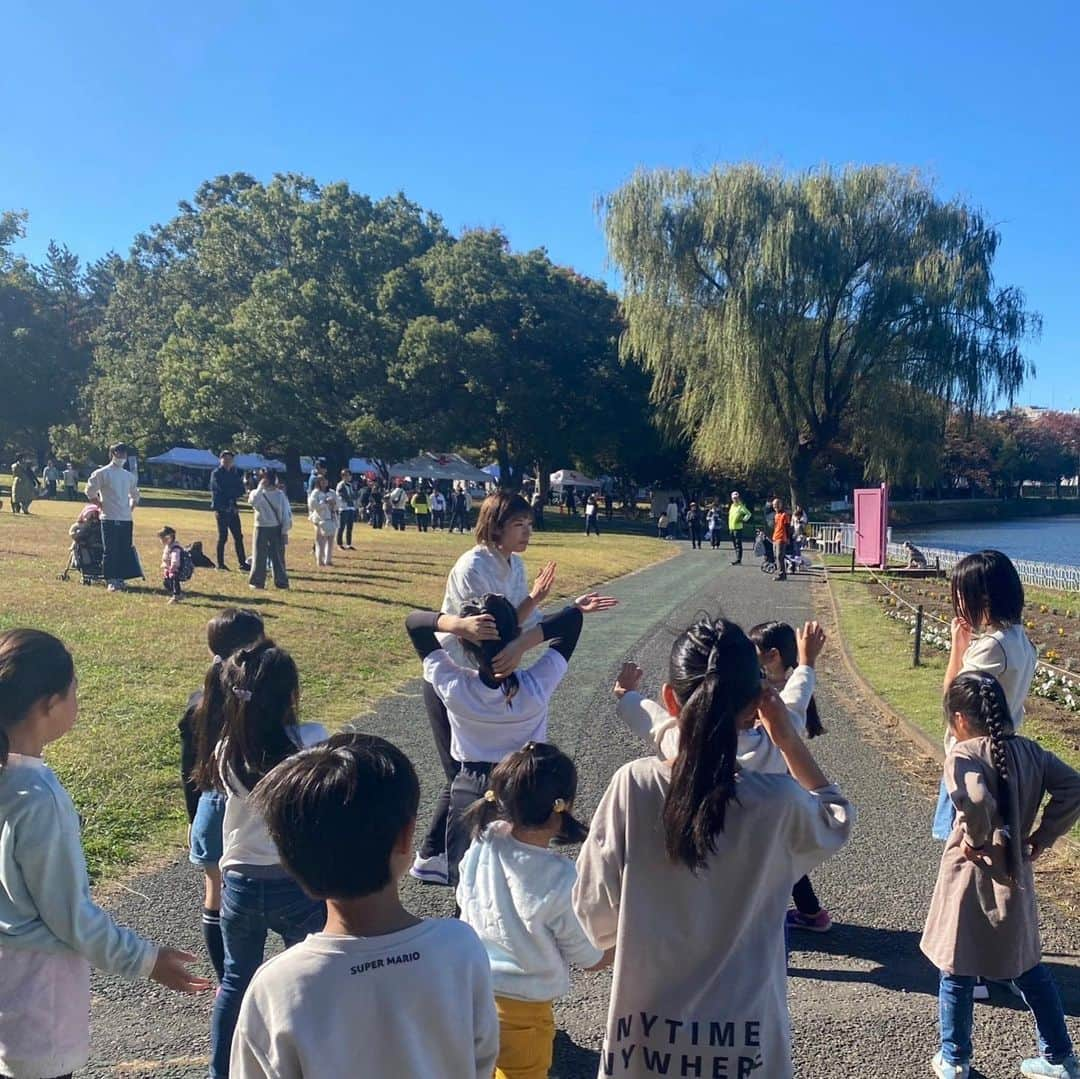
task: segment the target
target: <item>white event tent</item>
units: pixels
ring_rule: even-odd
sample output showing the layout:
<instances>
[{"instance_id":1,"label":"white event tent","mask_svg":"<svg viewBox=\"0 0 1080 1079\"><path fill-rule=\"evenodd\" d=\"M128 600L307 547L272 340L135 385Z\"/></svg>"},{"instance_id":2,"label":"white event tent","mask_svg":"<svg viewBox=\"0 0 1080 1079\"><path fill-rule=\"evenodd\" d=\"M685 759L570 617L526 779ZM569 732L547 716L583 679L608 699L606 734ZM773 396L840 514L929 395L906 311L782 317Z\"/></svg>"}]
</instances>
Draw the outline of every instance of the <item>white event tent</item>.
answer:
<instances>
[{"instance_id":1,"label":"white event tent","mask_svg":"<svg viewBox=\"0 0 1080 1079\"><path fill-rule=\"evenodd\" d=\"M443 454L423 453L410 460L394 464L389 470L390 476L395 478L404 477L415 479L444 480L461 481L480 484L485 484L491 481L491 476L470 464L457 454L449 453Z\"/></svg>"},{"instance_id":2,"label":"white event tent","mask_svg":"<svg viewBox=\"0 0 1080 1079\"><path fill-rule=\"evenodd\" d=\"M173 447L165 453L148 459L146 464L177 467L209 471L217 467L219 463L218 457L209 451L186 447Z\"/></svg>"},{"instance_id":3,"label":"white event tent","mask_svg":"<svg viewBox=\"0 0 1080 1079\"><path fill-rule=\"evenodd\" d=\"M584 488L599 489L603 486L600 481L592 479L573 469L561 469L550 474L549 479L551 487L560 488L567 486L572 486L576 489Z\"/></svg>"}]
</instances>

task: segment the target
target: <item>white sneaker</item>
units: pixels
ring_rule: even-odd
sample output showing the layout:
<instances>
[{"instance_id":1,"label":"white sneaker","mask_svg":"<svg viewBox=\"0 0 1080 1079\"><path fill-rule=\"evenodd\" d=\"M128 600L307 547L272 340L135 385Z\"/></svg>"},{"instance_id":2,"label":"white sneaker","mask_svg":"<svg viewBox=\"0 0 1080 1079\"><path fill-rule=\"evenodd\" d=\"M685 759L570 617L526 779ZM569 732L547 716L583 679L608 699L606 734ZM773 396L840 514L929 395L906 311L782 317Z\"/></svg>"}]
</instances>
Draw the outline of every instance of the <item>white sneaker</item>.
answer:
<instances>
[{"instance_id":1,"label":"white sneaker","mask_svg":"<svg viewBox=\"0 0 1080 1079\"><path fill-rule=\"evenodd\" d=\"M415 857L413 865L408 872L414 878L425 883L444 885L449 885L448 861L445 853L425 858L418 853Z\"/></svg>"},{"instance_id":2,"label":"white sneaker","mask_svg":"<svg viewBox=\"0 0 1080 1079\"><path fill-rule=\"evenodd\" d=\"M931 1069L939 1079L968 1079L969 1073L969 1065L954 1065L945 1061L940 1050L931 1061Z\"/></svg>"}]
</instances>

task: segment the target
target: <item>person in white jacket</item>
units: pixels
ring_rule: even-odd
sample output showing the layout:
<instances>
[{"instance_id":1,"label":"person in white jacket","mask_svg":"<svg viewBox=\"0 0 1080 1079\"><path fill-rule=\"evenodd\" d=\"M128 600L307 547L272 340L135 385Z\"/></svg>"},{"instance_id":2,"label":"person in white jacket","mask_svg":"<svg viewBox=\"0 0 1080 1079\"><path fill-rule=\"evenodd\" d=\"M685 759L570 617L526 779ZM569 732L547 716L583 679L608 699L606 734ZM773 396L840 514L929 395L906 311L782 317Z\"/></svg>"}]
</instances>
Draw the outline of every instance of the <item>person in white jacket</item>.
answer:
<instances>
[{"instance_id":1,"label":"person in white jacket","mask_svg":"<svg viewBox=\"0 0 1080 1079\"><path fill-rule=\"evenodd\" d=\"M334 490L330 488L329 480L323 475L318 477L316 484L308 496L309 519L315 528L314 545L317 564L321 566L333 566L333 545L338 526L338 497Z\"/></svg>"},{"instance_id":2,"label":"person in white jacket","mask_svg":"<svg viewBox=\"0 0 1080 1079\"><path fill-rule=\"evenodd\" d=\"M673 648L665 699L678 705L679 742L674 759L644 758L617 771L599 805L579 857L573 907L589 939L599 949L615 948L615 967L600 1068L604 1076L643 1077L657 1074L792 1077L785 950L781 926L792 881L824 861L847 841L855 816L849 801L826 778L795 729L787 706L763 678L754 644L734 623L704 619L679 636ZM759 724L786 762L789 775L756 773L738 766L738 733Z\"/></svg>"},{"instance_id":3,"label":"person in white jacket","mask_svg":"<svg viewBox=\"0 0 1080 1079\"><path fill-rule=\"evenodd\" d=\"M254 551L249 579L250 587L261 591L265 586L268 561L272 569L275 586L279 589L287 589L289 584L285 560L285 549L293 521L290 503L286 494L279 486L276 471L267 469L260 469L258 486L248 495L248 500L254 511Z\"/></svg>"}]
</instances>

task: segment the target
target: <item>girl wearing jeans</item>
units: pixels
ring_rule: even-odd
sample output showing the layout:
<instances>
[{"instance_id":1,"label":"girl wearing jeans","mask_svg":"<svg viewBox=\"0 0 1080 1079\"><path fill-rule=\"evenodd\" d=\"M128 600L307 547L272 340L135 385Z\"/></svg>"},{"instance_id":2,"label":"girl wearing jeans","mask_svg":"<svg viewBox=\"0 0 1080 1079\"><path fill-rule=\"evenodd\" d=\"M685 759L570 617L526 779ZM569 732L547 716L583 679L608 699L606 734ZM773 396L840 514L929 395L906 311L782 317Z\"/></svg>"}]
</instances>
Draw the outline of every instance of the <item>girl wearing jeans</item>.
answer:
<instances>
[{"instance_id":1,"label":"girl wearing jeans","mask_svg":"<svg viewBox=\"0 0 1080 1079\"><path fill-rule=\"evenodd\" d=\"M1032 863L1080 819L1080 774L1036 743L1014 734L1006 695L995 678L979 671L959 675L949 687L944 701L954 742L944 765L944 782L957 817L943 854L920 948L940 971L939 1003L941 1046L930 1065L939 1079L968 1079L971 1058L974 989L977 977L1013 982L1035 1018L1041 1055L1021 1061L1020 1072L1028 1076L1080 1079L1080 1072L1054 979L1042 963L1038 913ZM1037 828L1034 824L1046 795L1050 795Z\"/></svg>"},{"instance_id":2,"label":"girl wearing jeans","mask_svg":"<svg viewBox=\"0 0 1080 1079\"><path fill-rule=\"evenodd\" d=\"M273 929L288 947L323 928L326 916L325 903L310 899L284 868L261 815L250 804L250 792L268 771L298 750L328 738L322 725L298 723L299 676L293 659L268 639L237 651L224 664L221 676L225 705L224 732L216 751L219 785L226 795L223 829L221 927L225 953L224 974L211 1018L211 1079L228 1079L231 1042L242 998L263 958L267 932Z\"/></svg>"}]
</instances>

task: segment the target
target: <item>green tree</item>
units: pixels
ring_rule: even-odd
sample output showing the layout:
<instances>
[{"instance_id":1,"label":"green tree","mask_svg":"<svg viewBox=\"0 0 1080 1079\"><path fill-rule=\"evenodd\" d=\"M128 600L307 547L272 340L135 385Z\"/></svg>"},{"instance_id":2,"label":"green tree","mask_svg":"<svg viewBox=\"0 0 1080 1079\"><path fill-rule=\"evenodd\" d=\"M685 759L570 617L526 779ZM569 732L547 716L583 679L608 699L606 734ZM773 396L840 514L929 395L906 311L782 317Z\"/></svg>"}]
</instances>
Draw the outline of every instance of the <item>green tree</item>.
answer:
<instances>
[{"instance_id":1,"label":"green tree","mask_svg":"<svg viewBox=\"0 0 1080 1079\"><path fill-rule=\"evenodd\" d=\"M691 439L692 452L704 466L737 470L762 465L784 468L795 498L804 499L810 468L848 426L899 426L904 416L886 412L899 386L910 386L956 405L974 409L1017 392L1030 368L1019 346L1040 324L1017 289L996 287L992 270L999 237L979 213L958 202L942 202L918 175L882 166L787 175L748 164L696 174L683 170L641 171L601 203L610 254L624 281L625 351L653 374L653 399Z\"/></svg>"},{"instance_id":2,"label":"green tree","mask_svg":"<svg viewBox=\"0 0 1080 1079\"><path fill-rule=\"evenodd\" d=\"M543 250L514 254L501 232L477 230L440 244L388 278L382 308L399 327L399 344L389 377L411 424L423 423L430 443L448 440L478 446L496 458L504 485L517 488L528 471L537 467L543 484L553 468L597 459L613 428L627 419L626 396L633 393L619 362L617 342L621 326L616 298L602 284L553 264ZM365 422L374 422L386 405L376 397L367 402ZM647 400L642 393L632 406L637 409Z\"/></svg>"},{"instance_id":3,"label":"green tree","mask_svg":"<svg viewBox=\"0 0 1080 1079\"><path fill-rule=\"evenodd\" d=\"M181 436L217 446L225 444L284 455L294 479L299 475L299 453L311 448L340 460L348 455L354 399L386 382L386 365L395 345L394 327L385 320L377 304L384 277L447 236L440 220L401 196L374 201L338 183L322 187L304 176L280 175L264 186L243 173L206 182L173 220L138 238L130 258L118 272L116 288L99 340L93 400L96 431L118 424L145 448Z\"/></svg>"}]
</instances>

